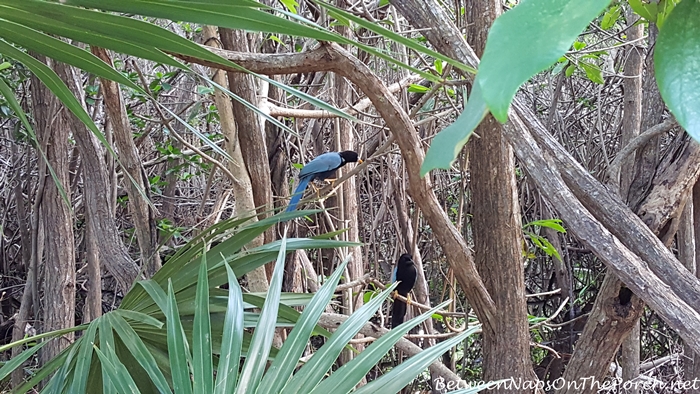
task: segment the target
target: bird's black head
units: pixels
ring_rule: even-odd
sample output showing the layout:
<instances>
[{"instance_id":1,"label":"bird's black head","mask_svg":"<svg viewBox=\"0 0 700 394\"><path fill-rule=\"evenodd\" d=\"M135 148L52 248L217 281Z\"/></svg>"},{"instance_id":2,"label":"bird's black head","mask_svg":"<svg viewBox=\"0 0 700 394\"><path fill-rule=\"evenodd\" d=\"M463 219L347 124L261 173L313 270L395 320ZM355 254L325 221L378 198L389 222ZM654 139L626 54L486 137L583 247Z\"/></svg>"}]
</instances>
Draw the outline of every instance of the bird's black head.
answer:
<instances>
[{"instance_id":1,"label":"bird's black head","mask_svg":"<svg viewBox=\"0 0 700 394\"><path fill-rule=\"evenodd\" d=\"M353 151L341 151L343 152L339 152L339 156L343 159L343 164L351 162L357 162L362 163L362 161L359 157L357 153Z\"/></svg>"},{"instance_id":2,"label":"bird's black head","mask_svg":"<svg viewBox=\"0 0 700 394\"><path fill-rule=\"evenodd\" d=\"M398 263L398 265L409 265L414 263L412 259L412 255L407 253L400 255L400 257Z\"/></svg>"}]
</instances>

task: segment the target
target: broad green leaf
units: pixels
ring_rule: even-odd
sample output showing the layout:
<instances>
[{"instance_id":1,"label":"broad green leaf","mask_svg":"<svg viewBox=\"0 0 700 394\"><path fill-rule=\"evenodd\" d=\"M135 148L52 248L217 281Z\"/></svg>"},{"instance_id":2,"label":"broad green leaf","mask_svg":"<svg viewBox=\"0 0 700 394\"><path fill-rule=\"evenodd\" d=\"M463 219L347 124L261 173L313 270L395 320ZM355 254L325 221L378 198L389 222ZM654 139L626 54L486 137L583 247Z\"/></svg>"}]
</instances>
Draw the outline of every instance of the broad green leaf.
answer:
<instances>
[{"instance_id":1,"label":"broad green leaf","mask_svg":"<svg viewBox=\"0 0 700 394\"><path fill-rule=\"evenodd\" d=\"M332 298L336 287L350 260L349 256L335 271L319 290L304 310L298 321L272 363L264 377L258 390L267 393L278 393L288 381L297 365L309 340L316 323Z\"/></svg>"},{"instance_id":2,"label":"broad green leaf","mask_svg":"<svg viewBox=\"0 0 700 394\"><path fill-rule=\"evenodd\" d=\"M660 92L667 106L678 122L695 140L700 141L700 72L700 7L700 2L696 0L686 0L680 2L670 14L659 34L654 55L655 73Z\"/></svg>"},{"instance_id":3,"label":"broad green leaf","mask_svg":"<svg viewBox=\"0 0 700 394\"><path fill-rule=\"evenodd\" d=\"M488 114L488 109L482 95L480 84L478 82L479 76L477 76L470 96L462 113L456 121L438 133L434 138L423 162L420 172L421 177L425 176L429 171L438 168L449 169L463 147L467 142L474 130L482 120Z\"/></svg>"},{"instance_id":4,"label":"broad green leaf","mask_svg":"<svg viewBox=\"0 0 700 394\"><path fill-rule=\"evenodd\" d=\"M558 232L562 233L566 233L566 229L562 225L563 221L560 219L545 219L539 220L532 221L524 225L523 227L538 226L550 228Z\"/></svg>"},{"instance_id":5,"label":"broad green leaf","mask_svg":"<svg viewBox=\"0 0 700 394\"><path fill-rule=\"evenodd\" d=\"M443 71L443 62L439 59L435 59L434 64L434 66L438 74L442 75Z\"/></svg>"},{"instance_id":6,"label":"broad green leaf","mask_svg":"<svg viewBox=\"0 0 700 394\"><path fill-rule=\"evenodd\" d=\"M192 339L193 359L193 363L194 393L207 394L213 392L213 369L211 335L211 325L209 311L209 291L206 258L205 253L201 261L197 287L196 302L197 307L194 314L194 323Z\"/></svg>"},{"instance_id":7,"label":"broad green leaf","mask_svg":"<svg viewBox=\"0 0 700 394\"><path fill-rule=\"evenodd\" d=\"M604 30L608 30L615 25L621 14L621 9L620 5L615 5L608 10L607 10L602 19L601 24L601 28Z\"/></svg>"},{"instance_id":8,"label":"broad green leaf","mask_svg":"<svg viewBox=\"0 0 700 394\"><path fill-rule=\"evenodd\" d=\"M588 79L595 83L604 84L604 80L603 78L601 69L596 65L583 61L578 64L584 71Z\"/></svg>"},{"instance_id":9,"label":"broad green leaf","mask_svg":"<svg viewBox=\"0 0 700 394\"><path fill-rule=\"evenodd\" d=\"M650 22L656 22L656 12L652 13L647 7L648 3L642 3L642 0L628 0L629 3L634 12L643 18Z\"/></svg>"},{"instance_id":10,"label":"broad green leaf","mask_svg":"<svg viewBox=\"0 0 700 394\"><path fill-rule=\"evenodd\" d=\"M277 312L279 307L280 293L284 269L284 264L286 252L286 235L282 238L277 259L271 280L266 300L261 312L259 324L254 332L246 359L240 374L236 391L241 393L256 392L266 367L266 360L269 354L275 330L275 324L277 317Z\"/></svg>"},{"instance_id":11,"label":"broad green leaf","mask_svg":"<svg viewBox=\"0 0 700 394\"><path fill-rule=\"evenodd\" d=\"M479 68L477 79L481 86L484 100L494 117L504 124L507 120L509 106L519 87L533 76L549 67L565 53L587 25L608 6L611 0L522 0L519 4L496 19L489 33L486 45Z\"/></svg>"},{"instance_id":12,"label":"broad green leaf","mask_svg":"<svg viewBox=\"0 0 700 394\"><path fill-rule=\"evenodd\" d=\"M660 0L658 4L658 9L656 22L657 26L661 29L664 25L666 20L672 11L675 7L681 0ZM655 5L656 7L656 4L652 3L648 6Z\"/></svg>"},{"instance_id":13,"label":"broad green leaf","mask_svg":"<svg viewBox=\"0 0 700 394\"><path fill-rule=\"evenodd\" d=\"M410 84L407 90L410 93L426 93L430 91L430 88L427 87L422 85L416 84Z\"/></svg>"},{"instance_id":14,"label":"broad green leaf","mask_svg":"<svg viewBox=\"0 0 700 394\"><path fill-rule=\"evenodd\" d=\"M222 342L219 361L217 369L216 383L214 389L214 394L224 394L233 393L237 382L244 330L243 323L243 302L241 289L234 272L227 261L225 264L228 276L229 290L228 302L222 336Z\"/></svg>"},{"instance_id":15,"label":"broad green leaf","mask_svg":"<svg viewBox=\"0 0 700 394\"><path fill-rule=\"evenodd\" d=\"M289 11L296 14L298 5L299 5L296 0L279 0Z\"/></svg>"},{"instance_id":16,"label":"broad green leaf","mask_svg":"<svg viewBox=\"0 0 700 394\"><path fill-rule=\"evenodd\" d=\"M565 71L565 75L567 78L572 76L576 69L576 68L575 64L572 64L568 66Z\"/></svg>"},{"instance_id":17,"label":"broad green leaf","mask_svg":"<svg viewBox=\"0 0 700 394\"><path fill-rule=\"evenodd\" d=\"M569 65L569 61L567 60L562 61L560 60L555 66L552 70L551 73L554 77L554 75L558 75L562 71Z\"/></svg>"}]
</instances>

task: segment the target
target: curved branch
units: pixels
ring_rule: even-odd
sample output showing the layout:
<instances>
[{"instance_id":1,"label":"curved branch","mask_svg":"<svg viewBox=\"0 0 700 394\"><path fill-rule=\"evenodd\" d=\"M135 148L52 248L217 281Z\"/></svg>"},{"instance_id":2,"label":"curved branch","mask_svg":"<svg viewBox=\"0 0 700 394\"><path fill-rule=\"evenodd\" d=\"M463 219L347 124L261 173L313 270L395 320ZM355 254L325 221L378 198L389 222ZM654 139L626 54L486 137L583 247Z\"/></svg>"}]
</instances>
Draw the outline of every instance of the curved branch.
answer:
<instances>
[{"instance_id":1,"label":"curved branch","mask_svg":"<svg viewBox=\"0 0 700 394\"><path fill-rule=\"evenodd\" d=\"M624 147L619 151L615 158L610 164L607 171L609 186L619 185L619 180L621 168L624 161L628 156L644 145L653 138L665 133L669 131L677 124L674 118L670 118L657 125L650 128L643 133L637 136L633 139Z\"/></svg>"}]
</instances>

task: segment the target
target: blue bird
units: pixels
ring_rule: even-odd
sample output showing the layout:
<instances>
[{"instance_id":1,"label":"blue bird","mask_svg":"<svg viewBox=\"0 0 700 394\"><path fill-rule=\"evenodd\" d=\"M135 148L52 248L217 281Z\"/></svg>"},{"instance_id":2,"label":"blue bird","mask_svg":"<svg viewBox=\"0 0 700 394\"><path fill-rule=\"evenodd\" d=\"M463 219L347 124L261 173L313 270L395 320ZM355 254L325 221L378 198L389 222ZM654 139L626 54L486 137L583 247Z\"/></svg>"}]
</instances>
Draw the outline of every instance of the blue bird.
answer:
<instances>
[{"instance_id":1,"label":"blue bird","mask_svg":"<svg viewBox=\"0 0 700 394\"><path fill-rule=\"evenodd\" d=\"M392 283L397 281L401 282L396 286L396 292L406 298L410 301L409 294L415 284L417 272L411 254L402 254L399 259L392 273L391 279ZM407 304L403 301L395 298L392 309L392 329L403 323L407 307Z\"/></svg>"},{"instance_id":2,"label":"blue bird","mask_svg":"<svg viewBox=\"0 0 700 394\"><path fill-rule=\"evenodd\" d=\"M307 186L313 179L324 180L334 175L335 171L350 162L355 162L362 163L355 151L343 151L341 152L329 152L319 155L304 166L299 173L299 183L293 195L286 212L295 210L304 193Z\"/></svg>"}]
</instances>

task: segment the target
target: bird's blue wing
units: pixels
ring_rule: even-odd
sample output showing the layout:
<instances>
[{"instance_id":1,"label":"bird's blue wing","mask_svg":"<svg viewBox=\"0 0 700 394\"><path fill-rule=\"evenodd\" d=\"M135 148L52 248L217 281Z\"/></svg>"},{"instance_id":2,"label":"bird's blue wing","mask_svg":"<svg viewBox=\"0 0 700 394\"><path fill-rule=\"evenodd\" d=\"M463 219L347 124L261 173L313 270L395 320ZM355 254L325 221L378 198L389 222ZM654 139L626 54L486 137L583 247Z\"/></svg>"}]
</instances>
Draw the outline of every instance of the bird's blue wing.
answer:
<instances>
[{"instance_id":1,"label":"bird's blue wing","mask_svg":"<svg viewBox=\"0 0 700 394\"><path fill-rule=\"evenodd\" d=\"M285 212L294 211L303 195L306 188L312 177L310 176L300 178L300 181L293 195L289 205Z\"/></svg>"},{"instance_id":2,"label":"bird's blue wing","mask_svg":"<svg viewBox=\"0 0 700 394\"><path fill-rule=\"evenodd\" d=\"M398 266L397 266L393 268L391 276L391 283L397 282L396 281L396 275L398 268Z\"/></svg>"},{"instance_id":3,"label":"bird's blue wing","mask_svg":"<svg viewBox=\"0 0 700 394\"><path fill-rule=\"evenodd\" d=\"M339 152L328 152L318 156L305 165L299 173L300 178L311 175L334 170L339 168L343 162Z\"/></svg>"}]
</instances>

